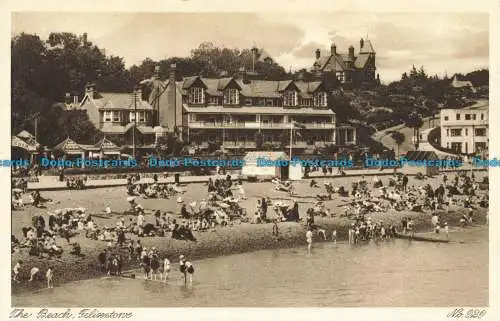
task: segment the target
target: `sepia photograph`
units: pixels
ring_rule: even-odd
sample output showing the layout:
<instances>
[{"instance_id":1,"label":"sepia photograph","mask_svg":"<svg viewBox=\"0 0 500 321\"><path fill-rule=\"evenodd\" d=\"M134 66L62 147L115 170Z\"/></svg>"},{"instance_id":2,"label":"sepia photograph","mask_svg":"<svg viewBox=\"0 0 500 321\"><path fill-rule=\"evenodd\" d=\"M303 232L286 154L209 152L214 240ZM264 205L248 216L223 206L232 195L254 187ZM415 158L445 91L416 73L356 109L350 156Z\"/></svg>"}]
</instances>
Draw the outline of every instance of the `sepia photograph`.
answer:
<instances>
[{"instance_id":1,"label":"sepia photograph","mask_svg":"<svg viewBox=\"0 0 500 321\"><path fill-rule=\"evenodd\" d=\"M243 307L290 308L398 308L447 307L451 318L484 318L490 301L489 202L489 168L500 164L490 151L490 14L474 12L409 12L324 11L310 12L148 12L20 11L11 13L10 64L10 159L2 159L2 168L10 168L11 216L11 308L81 308L64 317L100 317L98 309L110 308Z\"/></svg>"}]
</instances>

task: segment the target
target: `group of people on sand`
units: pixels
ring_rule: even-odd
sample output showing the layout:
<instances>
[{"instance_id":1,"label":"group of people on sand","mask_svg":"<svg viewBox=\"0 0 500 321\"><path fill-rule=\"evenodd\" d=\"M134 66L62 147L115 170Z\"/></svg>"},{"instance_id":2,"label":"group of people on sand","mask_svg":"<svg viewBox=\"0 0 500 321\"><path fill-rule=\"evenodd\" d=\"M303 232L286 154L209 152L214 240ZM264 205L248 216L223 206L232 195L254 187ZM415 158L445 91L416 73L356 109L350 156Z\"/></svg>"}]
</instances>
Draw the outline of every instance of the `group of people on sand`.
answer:
<instances>
[{"instance_id":1,"label":"group of people on sand","mask_svg":"<svg viewBox=\"0 0 500 321\"><path fill-rule=\"evenodd\" d=\"M30 269L28 283L35 283L43 281L45 279L48 288L53 288L54 281L53 283L54 268L51 266L48 267L44 274L38 267L35 266ZM12 280L16 283L20 283L24 264L22 260L18 260L13 269L12 274Z\"/></svg>"},{"instance_id":2,"label":"group of people on sand","mask_svg":"<svg viewBox=\"0 0 500 321\"><path fill-rule=\"evenodd\" d=\"M12 199L11 206L12 210L21 209L25 207L30 205L37 208L44 208L47 203L53 203L53 199L43 198L38 190L33 191L29 193L22 189L14 188L12 191ZM26 195L26 197L22 196Z\"/></svg>"}]
</instances>

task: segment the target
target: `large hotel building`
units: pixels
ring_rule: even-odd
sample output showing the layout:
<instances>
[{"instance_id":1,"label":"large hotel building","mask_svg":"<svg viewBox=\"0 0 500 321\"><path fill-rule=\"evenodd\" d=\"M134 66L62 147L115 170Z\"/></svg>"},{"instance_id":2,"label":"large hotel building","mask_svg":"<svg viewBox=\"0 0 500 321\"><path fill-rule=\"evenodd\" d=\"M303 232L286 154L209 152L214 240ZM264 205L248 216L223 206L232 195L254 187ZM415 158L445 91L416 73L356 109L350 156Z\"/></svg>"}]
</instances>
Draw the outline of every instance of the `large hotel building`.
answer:
<instances>
[{"instance_id":1,"label":"large hotel building","mask_svg":"<svg viewBox=\"0 0 500 321\"><path fill-rule=\"evenodd\" d=\"M91 85L86 89L86 93L78 108L86 111L91 121L108 137L119 136L126 137L128 142L134 130L136 144L145 146L153 144L157 136L176 130L186 142L195 143L202 146L209 141L220 141L226 149L236 148L257 149L255 137L258 132L262 135L263 142L278 146L284 141L283 135L288 133L293 123L300 125L294 128L293 149L304 149L312 145L334 144L339 146L354 145L356 141L356 132L354 127L336 124L335 114L328 106L327 100L329 93L322 81L285 80L279 81L247 79L247 73L241 73L233 77L207 78L200 76L186 77L176 82L175 65L171 65L170 78L164 81L154 77L151 84L152 89L148 98L144 99L140 89L131 94L123 93L99 93Z\"/></svg>"}]
</instances>

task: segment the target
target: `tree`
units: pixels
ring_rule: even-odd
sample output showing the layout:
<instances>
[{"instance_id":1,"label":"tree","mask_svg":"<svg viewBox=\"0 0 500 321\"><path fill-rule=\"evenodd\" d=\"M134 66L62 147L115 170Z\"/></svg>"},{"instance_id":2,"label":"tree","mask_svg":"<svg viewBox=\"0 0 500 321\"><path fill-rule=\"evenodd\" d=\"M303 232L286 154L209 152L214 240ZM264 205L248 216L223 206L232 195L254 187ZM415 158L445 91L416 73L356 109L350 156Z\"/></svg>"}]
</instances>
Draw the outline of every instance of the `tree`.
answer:
<instances>
[{"instance_id":1,"label":"tree","mask_svg":"<svg viewBox=\"0 0 500 321\"><path fill-rule=\"evenodd\" d=\"M407 72L404 72L402 75L401 80L407 80L408 79L408 75Z\"/></svg>"},{"instance_id":2,"label":"tree","mask_svg":"<svg viewBox=\"0 0 500 321\"><path fill-rule=\"evenodd\" d=\"M400 146L405 140L405 135L400 132L395 131L391 133L391 137L395 142L397 146L397 153L399 156L399 150Z\"/></svg>"},{"instance_id":3,"label":"tree","mask_svg":"<svg viewBox=\"0 0 500 321\"><path fill-rule=\"evenodd\" d=\"M412 128L413 130L415 149L418 150L420 137L419 139L419 133L420 129L423 124L423 121L421 115L414 111L414 112L410 113L408 118L406 119L406 123L407 127Z\"/></svg>"}]
</instances>

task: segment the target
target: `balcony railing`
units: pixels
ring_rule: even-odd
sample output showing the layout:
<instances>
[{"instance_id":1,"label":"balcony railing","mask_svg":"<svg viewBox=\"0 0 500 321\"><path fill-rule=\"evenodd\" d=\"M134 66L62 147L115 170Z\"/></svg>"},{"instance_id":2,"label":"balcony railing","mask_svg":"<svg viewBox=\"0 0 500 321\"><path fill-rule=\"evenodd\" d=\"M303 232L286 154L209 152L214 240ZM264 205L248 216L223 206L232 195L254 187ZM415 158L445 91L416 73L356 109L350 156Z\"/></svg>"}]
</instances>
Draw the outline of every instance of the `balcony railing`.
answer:
<instances>
[{"instance_id":1,"label":"balcony railing","mask_svg":"<svg viewBox=\"0 0 500 321\"><path fill-rule=\"evenodd\" d=\"M256 129L260 128L267 129L290 129L290 123L274 123L270 122L266 123L261 122L260 124L257 122L233 122L229 123L221 122L189 122L189 128L243 128ZM335 129L335 124L331 123L304 123L303 125L309 129Z\"/></svg>"}]
</instances>

